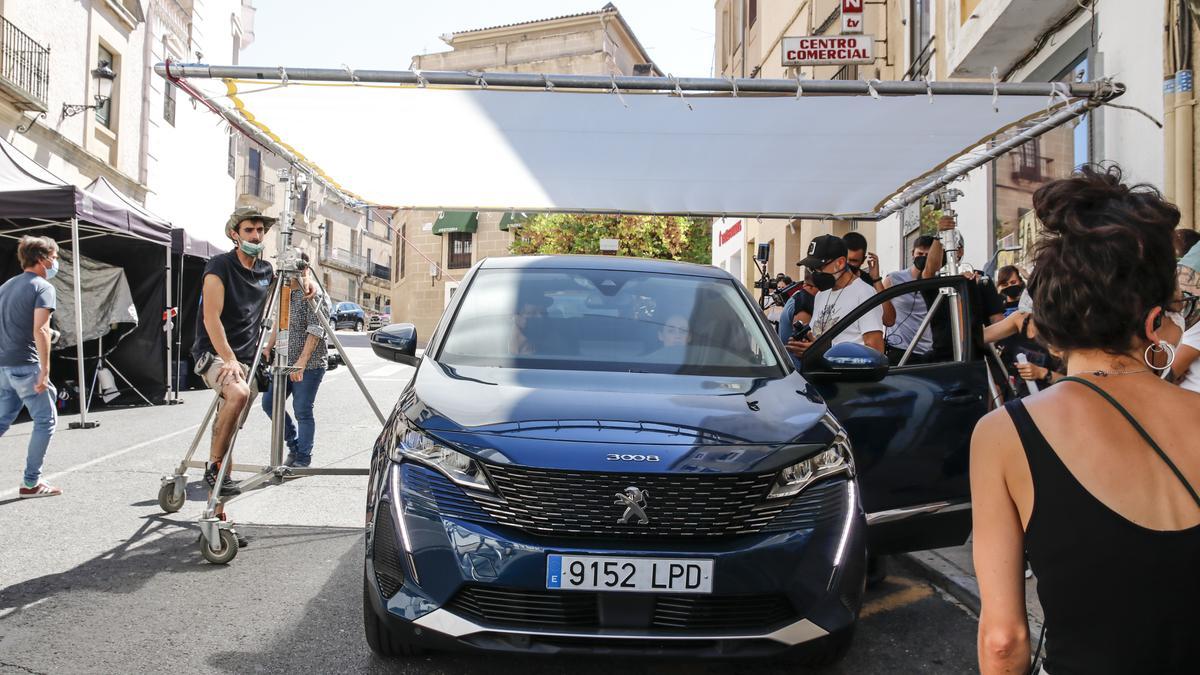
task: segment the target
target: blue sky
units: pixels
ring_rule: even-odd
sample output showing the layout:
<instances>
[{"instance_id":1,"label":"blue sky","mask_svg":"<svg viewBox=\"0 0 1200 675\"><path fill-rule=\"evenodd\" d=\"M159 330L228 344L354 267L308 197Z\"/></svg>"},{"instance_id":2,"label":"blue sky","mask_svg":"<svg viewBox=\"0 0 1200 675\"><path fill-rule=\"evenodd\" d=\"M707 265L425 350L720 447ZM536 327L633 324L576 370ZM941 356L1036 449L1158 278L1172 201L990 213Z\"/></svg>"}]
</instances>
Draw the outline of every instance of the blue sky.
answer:
<instances>
[{"instance_id":1,"label":"blue sky","mask_svg":"<svg viewBox=\"0 0 1200 675\"><path fill-rule=\"evenodd\" d=\"M598 10L607 0L435 0L431 2L404 0L256 0L255 42L240 55L242 65L305 67L339 67L345 63L354 68L407 69L413 55L450 49L437 36L450 32ZM712 70L714 21L712 0L620 0L614 2L661 70L679 76L709 76Z\"/></svg>"}]
</instances>

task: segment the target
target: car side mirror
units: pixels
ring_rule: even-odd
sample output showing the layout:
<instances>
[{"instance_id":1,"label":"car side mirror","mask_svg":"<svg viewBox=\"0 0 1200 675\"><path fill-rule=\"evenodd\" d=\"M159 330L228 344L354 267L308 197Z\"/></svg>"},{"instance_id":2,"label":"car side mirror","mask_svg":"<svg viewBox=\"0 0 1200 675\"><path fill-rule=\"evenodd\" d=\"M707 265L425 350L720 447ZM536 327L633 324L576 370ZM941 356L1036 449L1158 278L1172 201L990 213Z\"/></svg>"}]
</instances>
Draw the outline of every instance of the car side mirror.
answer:
<instances>
[{"instance_id":1,"label":"car side mirror","mask_svg":"<svg viewBox=\"0 0 1200 675\"><path fill-rule=\"evenodd\" d=\"M418 365L419 361L415 354L417 345L417 332L414 324L407 323L387 325L371 333L369 340L373 352L381 358L412 366Z\"/></svg>"},{"instance_id":2,"label":"car side mirror","mask_svg":"<svg viewBox=\"0 0 1200 675\"><path fill-rule=\"evenodd\" d=\"M814 379L824 379L851 382L876 382L882 380L888 372L890 364L885 355L869 347L855 343L842 343L831 347L813 361L813 368L805 370L805 375Z\"/></svg>"}]
</instances>

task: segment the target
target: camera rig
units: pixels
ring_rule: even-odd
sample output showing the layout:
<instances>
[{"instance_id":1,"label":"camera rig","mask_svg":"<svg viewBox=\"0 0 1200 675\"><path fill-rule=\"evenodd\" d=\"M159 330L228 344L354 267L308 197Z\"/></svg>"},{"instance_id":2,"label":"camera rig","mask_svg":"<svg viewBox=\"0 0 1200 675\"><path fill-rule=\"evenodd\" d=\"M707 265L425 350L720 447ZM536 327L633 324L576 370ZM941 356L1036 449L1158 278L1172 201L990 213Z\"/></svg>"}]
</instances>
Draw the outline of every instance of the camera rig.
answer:
<instances>
[{"instance_id":1,"label":"camera rig","mask_svg":"<svg viewBox=\"0 0 1200 675\"><path fill-rule=\"evenodd\" d=\"M282 215L277 243L276 274L270 288L261 319L261 331L249 377L254 377L263 359L263 352L273 331L277 331L275 358L269 369L271 387L279 394L272 397L270 457L266 465L236 464L230 461L240 430L235 430L216 478L217 486L232 471L250 472L255 474L239 482L238 486L243 492L263 484L282 484L285 478L308 475L367 475L370 470L363 468L295 468L284 465L286 395L289 375L298 369L304 368L304 364L290 365L288 332L291 294L288 290L293 280L302 280L304 271L309 267L292 243L294 216L290 205ZM199 521L201 555L210 563L227 564L238 554L238 544L229 522L221 518L219 507L235 497L222 497L218 488L212 491ZM158 496L159 506L168 513L179 511L186 501L187 469L193 468L205 469L207 463L192 458L208 430L221 395L214 391L212 402L192 441L186 454L172 475L163 476ZM311 276L319 291L319 296L305 300L343 361L380 423L384 424L385 418L337 336L324 309L321 297L327 293L315 275ZM280 182L287 186L287 204L293 205L309 181L309 175L294 166L279 171Z\"/></svg>"}]
</instances>

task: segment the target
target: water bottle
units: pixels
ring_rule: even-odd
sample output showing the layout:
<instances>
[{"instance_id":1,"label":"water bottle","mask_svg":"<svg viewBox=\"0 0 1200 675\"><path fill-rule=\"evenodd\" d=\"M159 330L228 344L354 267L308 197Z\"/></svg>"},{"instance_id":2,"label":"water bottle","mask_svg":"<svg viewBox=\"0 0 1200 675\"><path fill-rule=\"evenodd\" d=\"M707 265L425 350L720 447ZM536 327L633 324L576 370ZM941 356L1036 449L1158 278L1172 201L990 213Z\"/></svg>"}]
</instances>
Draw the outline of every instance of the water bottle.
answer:
<instances>
[{"instance_id":1,"label":"water bottle","mask_svg":"<svg viewBox=\"0 0 1200 675\"><path fill-rule=\"evenodd\" d=\"M1040 390L1039 386L1035 380L1025 380L1025 383L1031 394L1037 394ZM1016 357L1016 361L1020 364L1028 364L1028 360L1026 354L1020 352Z\"/></svg>"}]
</instances>

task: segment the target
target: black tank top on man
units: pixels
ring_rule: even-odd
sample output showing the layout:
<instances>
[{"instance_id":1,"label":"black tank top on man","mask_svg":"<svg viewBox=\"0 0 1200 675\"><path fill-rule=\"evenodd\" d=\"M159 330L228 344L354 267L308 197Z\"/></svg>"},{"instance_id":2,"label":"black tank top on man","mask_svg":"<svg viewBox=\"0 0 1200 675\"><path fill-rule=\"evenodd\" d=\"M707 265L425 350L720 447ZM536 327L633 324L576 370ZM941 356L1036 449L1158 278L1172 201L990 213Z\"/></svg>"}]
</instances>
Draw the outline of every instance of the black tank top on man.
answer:
<instances>
[{"instance_id":1,"label":"black tank top on man","mask_svg":"<svg viewBox=\"0 0 1200 675\"><path fill-rule=\"evenodd\" d=\"M1050 675L1191 673L1200 672L1200 525L1180 531L1158 531L1139 526L1103 504L1080 484L1048 443L1019 399L1005 404L1024 447L1034 487L1034 504L1025 535L1026 554L1038 582L1037 590L1047 623L1045 669Z\"/></svg>"},{"instance_id":2,"label":"black tank top on man","mask_svg":"<svg viewBox=\"0 0 1200 675\"><path fill-rule=\"evenodd\" d=\"M230 347L240 362L247 365L253 361L261 331L261 319L274 274L272 265L258 258L249 270L242 264L235 250L213 256L207 263L202 276L214 275L220 279L224 288L224 303L220 318ZM192 350L193 359L198 361L204 353L215 351L203 319L203 303L201 297L201 310L197 314L196 334Z\"/></svg>"}]
</instances>

